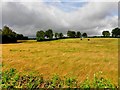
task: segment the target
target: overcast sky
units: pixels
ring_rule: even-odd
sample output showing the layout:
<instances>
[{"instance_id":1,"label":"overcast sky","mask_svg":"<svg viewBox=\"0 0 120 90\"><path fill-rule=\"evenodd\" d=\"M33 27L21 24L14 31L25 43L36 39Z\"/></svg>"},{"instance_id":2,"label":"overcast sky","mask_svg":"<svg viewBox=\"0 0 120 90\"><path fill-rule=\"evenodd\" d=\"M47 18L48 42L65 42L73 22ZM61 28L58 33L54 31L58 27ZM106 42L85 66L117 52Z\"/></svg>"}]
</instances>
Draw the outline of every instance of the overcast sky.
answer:
<instances>
[{"instance_id":1,"label":"overcast sky","mask_svg":"<svg viewBox=\"0 0 120 90\"><path fill-rule=\"evenodd\" d=\"M14 2L14 0L4 0L2 3L2 23L0 23L0 26L7 25L12 28L12 29L18 33L21 33L28 36L35 36L37 30L43 30L45 31L49 29L49 28L53 29L54 32L61 32L65 34L68 30L72 30L79 31L82 33L85 32L89 34L87 35L101 35L101 32L104 30L108 30L111 32L112 29L118 26L118 4L117 0L115 1L117 2L103 2L95 1L88 0L90 1L84 0L56 0L29 0L29 2L26 0L21 0ZM1 4L0 7L1 9ZM0 12L1 14L1 10Z\"/></svg>"}]
</instances>

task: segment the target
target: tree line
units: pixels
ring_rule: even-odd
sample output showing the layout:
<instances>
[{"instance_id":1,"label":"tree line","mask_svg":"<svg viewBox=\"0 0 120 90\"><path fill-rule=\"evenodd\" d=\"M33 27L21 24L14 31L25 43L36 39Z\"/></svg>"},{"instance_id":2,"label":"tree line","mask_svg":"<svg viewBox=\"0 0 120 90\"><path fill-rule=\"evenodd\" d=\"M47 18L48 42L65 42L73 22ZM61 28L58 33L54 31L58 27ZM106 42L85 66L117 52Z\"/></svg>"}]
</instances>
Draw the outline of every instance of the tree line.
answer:
<instances>
[{"instance_id":1,"label":"tree line","mask_svg":"<svg viewBox=\"0 0 120 90\"><path fill-rule=\"evenodd\" d=\"M120 38L120 28L116 27L118 28L114 28L111 33L112 33L112 37L116 38ZM110 37L110 32L108 31L103 31L102 33L103 37Z\"/></svg>"},{"instance_id":2,"label":"tree line","mask_svg":"<svg viewBox=\"0 0 120 90\"><path fill-rule=\"evenodd\" d=\"M24 34L18 34L11 29L7 26L5 26L1 29L0 30L0 37L2 38L2 42L0 43L16 43L18 39L19 40L28 40L28 37L23 35Z\"/></svg>"},{"instance_id":3,"label":"tree line","mask_svg":"<svg viewBox=\"0 0 120 90\"><path fill-rule=\"evenodd\" d=\"M52 29L49 29L46 31L41 30L36 32L36 37L37 41L41 41L50 40L60 39L65 38L76 38L87 37L87 33L85 33L81 34L78 30L77 32L68 30L67 33L67 37L64 36L63 33L56 33L58 32L55 33L54 34ZM54 38L53 39L53 37L54 37Z\"/></svg>"},{"instance_id":4,"label":"tree line","mask_svg":"<svg viewBox=\"0 0 120 90\"><path fill-rule=\"evenodd\" d=\"M72 30L68 30L66 34L67 34L67 37L63 35L62 31L61 33L56 32L54 33L52 29L49 29L46 31L41 30L36 32L36 40L39 41L45 41L49 40L47 41L52 40L60 39L69 38L79 38L83 37L86 38L88 37L87 33L82 33L79 31L76 32ZM2 42L0 42L1 43L14 43L18 41L16 40L26 40L30 39L28 37L23 35L24 34L19 34L15 32L7 26L5 26L1 29L0 30L0 40L2 40ZM113 35L111 36L110 37L110 32L108 31L103 31L102 34L103 36L101 37L107 37L120 38L120 28L116 27L118 28L114 28L111 33Z\"/></svg>"},{"instance_id":5,"label":"tree line","mask_svg":"<svg viewBox=\"0 0 120 90\"><path fill-rule=\"evenodd\" d=\"M64 36L63 33L53 33L53 30L52 29L48 29L48 30L44 32L45 31L41 30L36 32L36 37L37 41L53 40L56 39L67 38L82 38L80 37L87 38L88 37L87 33L80 34L82 33L79 31L75 32L75 31L68 30L67 33L67 37ZM111 33L113 35L111 36L110 37L110 32L108 31L103 31L102 34L103 36L100 37L106 37L104 38L108 37L106 38L111 37L116 38L120 38L120 28L116 27L118 28L114 28ZM53 39L53 35L55 38Z\"/></svg>"}]
</instances>

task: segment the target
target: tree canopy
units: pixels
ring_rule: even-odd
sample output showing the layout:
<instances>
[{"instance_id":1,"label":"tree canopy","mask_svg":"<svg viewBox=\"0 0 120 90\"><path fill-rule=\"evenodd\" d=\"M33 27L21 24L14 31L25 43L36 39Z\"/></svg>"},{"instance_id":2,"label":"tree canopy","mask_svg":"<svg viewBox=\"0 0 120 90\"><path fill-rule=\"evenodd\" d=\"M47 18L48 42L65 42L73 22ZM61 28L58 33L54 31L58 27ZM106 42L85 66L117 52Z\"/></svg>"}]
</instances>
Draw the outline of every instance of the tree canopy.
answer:
<instances>
[{"instance_id":1,"label":"tree canopy","mask_svg":"<svg viewBox=\"0 0 120 90\"><path fill-rule=\"evenodd\" d=\"M67 32L67 36L69 36L67 37L64 37L63 33L59 33L55 32L53 35L53 30L51 29L46 30L48 31L42 31L44 30L38 31L36 33L36 37L37 41L44 41L55 40L55 39L58 40L56 39L68 38L68 37L70 38L79 38L83 36L83 37L87 37L87 33L84 33L81 35L80 31L76 31L78 32L68 30ZM53 37L54 35L54 38Z\"/></svg>"},{"instance_id":2,"label":"tree canopy","mask_svg":"<svg viewBox=\"0 0 120 90\"><path fill-rule=\"evenodd\" d=\"M8 43L13 42L11 43L16 42L17 42L16 33L11 30L8 26L4 26L2 30L2 43Z\"/></svg>"},{"instance_id":3,"label":"tree canopy","mask_svg":"<svg viewBox=\"0 0 120 90\"><path fill-rule=\"evenodd\" d=\"M87 38L87 33L83 33L82 36L82 37Z\"/></svg>"},{"instance_id":4,"label":"tree canopy","mask_svg":"<svg viewBox=\"0 0 120 90\"><path fill-rule=\"evenodd\" d=\"M120 28L116 27L118 28L114 28L112 31L112 37L120 37Z\"/></svg>"},{"instance_id":5,"label":"tree canopy","mask_svg":"<svg viewBox=\"0 0 120 90\"><path fill-rule=\"evenodd\" d=\"M61 33L59 33L58 36L59 38L63 38L63 34Z\"/></svg>"},{"instance_id":6,"label":"tree canopy","mask_svg":"<svg viewBox=\"0 0 120 90\"><path fill-rule=\"evenodd\" d=\"M45 39L45 32L41 30L42 31L37 31L36 36L37 41L41 41Z\"/></svg>"},{"instance_id":7,"label":"tree canopy","mask_svg":"<svg viewBox=\"0 0 120 90\"><path fill-rule=\"evenodd\" d=\"M82 37L81 36L81 34L78 30L76 36L78 38Z\"/></svg>"},{"instance_id":8,"label":"tree canopy","mask_svg":"<svg viewBox=\"0 0 120 90\"><path fill-rule=\"evenodd\" d=\"M72 38L76 37L76 32L74 31L68 31L67 34L68 37Z\"/></svg>"},{"instance_id":9,"label":"tree canopy","mask_svg":"<svg viewBox=\"0 0 120 90\"><path fill-rule=\"evenodd\" d=\"M4 26L0 31L0 36L2 36L2 43L14 43L18 41L16 40L28 39L28 37L24 37L22 34L18 34L11 29L7 26Z\"/></svg>"},{"instance_id":10,"label":"tree canopy","mask_svg":"<svg viewBox=\"0 0 120 90\"><path fill-rule=\"evenodd\" d=\"M104 37L110 37L110 32L108 31L103 31L102 34Z\"/></svg>"},{"instance_id":11,"label":"tree canopy","mask_svg":"<svg viewBox=\"0 0 120 90\"><path fill-rule=\"evenodd\" d=\"M55 33L55 38L58 38L58 33Z\"/></svg>"},{"instance_id":12,"label":"tree canopy","mask_svg":"<svg viewBox=\"0 0 120 90\"><path fill-rule=\"evenodd\" d=\"M53 37L53 33L52 29L48 29L45 33L45 35L47 38L52 39Z\"/></svg>"}]
</instances>

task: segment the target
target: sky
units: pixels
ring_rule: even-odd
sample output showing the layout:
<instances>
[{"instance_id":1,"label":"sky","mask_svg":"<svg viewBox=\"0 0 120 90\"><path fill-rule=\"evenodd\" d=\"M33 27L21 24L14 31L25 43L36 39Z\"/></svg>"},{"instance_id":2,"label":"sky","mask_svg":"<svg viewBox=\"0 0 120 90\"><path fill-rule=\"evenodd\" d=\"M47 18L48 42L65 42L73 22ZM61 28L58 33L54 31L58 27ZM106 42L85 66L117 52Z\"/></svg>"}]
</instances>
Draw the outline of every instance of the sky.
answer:
<instances>
[{"instance_id":1,"label":"sky","mask_svg":"<svg viewBox=\"0 0 120 90\"><path fill-rule=\"evenodd\" d=\"M35 36L37 31L42 30L47 31L45 30L52 29L54 33L55 32L59 32L58 33L62 32L65 36L68 30L80 31L82 33L86 32L89 35L102 35L102 31L107 30L108 30L111 32L112 29L118 26L118 0L114 0L114 2L109 0L109 2L104 0L104 3L102 0L98 1L100 0L2 0L2 2L0 6L0 15L3 17L0 17L0 18L2 22L0 22L0 28L1 28L5 25L7 25L13 30L18 33L20 33L26 36Z\"/></svg>"}]
</instances>

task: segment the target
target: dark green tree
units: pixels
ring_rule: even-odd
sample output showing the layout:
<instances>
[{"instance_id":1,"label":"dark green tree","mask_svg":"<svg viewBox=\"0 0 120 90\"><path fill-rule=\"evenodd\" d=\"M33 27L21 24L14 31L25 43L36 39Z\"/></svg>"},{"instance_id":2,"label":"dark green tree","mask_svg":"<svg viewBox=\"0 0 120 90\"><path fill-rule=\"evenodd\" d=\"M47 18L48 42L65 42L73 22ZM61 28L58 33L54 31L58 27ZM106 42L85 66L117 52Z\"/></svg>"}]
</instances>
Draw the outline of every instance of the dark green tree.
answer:
<instances>
[{"instance_id":1,"label":"dark green tree","mask_svg":"<svg viewBox=\"0 0 120 90\"><path fill-rule=\"evenodd\" d=\"M77 38L80 38L81 37L81 33L78 31L76 35Z\"/></svg>"},{"instance_id":2,"label":"dark green tree","mask_svg":"<svg viewBox=\"0 0 120 90\"><path fill-rule=\"evenodd\" d=\"M45 35L47 38L52 39L53 37L53 33L52 29L48 29L45 33Z\"/></svg>"},{"instance_id":3,"label":"dark green tree","mask_svg":"<svg viewBox=\"0 0 120 90\"><path fill-rule=\"evenodd\" d=\"M82 37L87 38L87 33L83 33L82 36Z\"/></svg>"},{"instance_id":4,"label":"dark green tree","mask_svg":"<svg viewBox=\"0 0 120 90\"><path fill-rule=\"evenodd\" d=\"M63 33L59 33L58 36L59 38L63 38Z\"/></svg>"},{"instance_id":5,"label":"dark green tree","mask_svg":"<svg viewBox=\"0 0 120 90\"><path fill-rule=\"evenodd\" d=\"M28 40L29 39L28 36L24 36L23 39L24 40Z\"/></svg>"},{"instance_id":6,"label":"dark green tree","mask_svg":"<svg viewBox=\"0 0 120 90\"><path fill-rule=\"evenodd\" d=\"M37 31L36 36L37 41L43 41L45 38L45 32L41 30L42 31Z\"/></svg>"},{"instance_id":7,"label":"dark green tree","mask_svg":"<svg viewBox=\"0 0 120 90\"><path fill-rule=\"evenodd\" d=\"M55 33L55 38L58 38L58 33Z\"/></svg>"},{"instance_id":8,"label":"dark green tree","mask_svg":"<svg viewBox=\"0 0 120 90\"><path fill-rule=\"evenodd\" d=\"M67 32L67 36L70 37L71 35L71 31L68 30Z\"/></svg>"},{"instance_id":9,"label":"dark green tree","mask_svg":"<svg viewBox=\"0 0 120 90\"><path fill-rule=\"evenodd\" d=\"M74 31L68 31L67 34L67 36L72 38L76 37L76 32Z\"/></svg>"},{"instance_id":10,"label":"dark green tree","mask_svg":"<svg viewBox=\"0 0 120 90\"><path fill-rule=\"evenodd\" d=\"M2 30L2 42L5 43L10 43L17 42L16 34L17 36L17 34L11 30L8 26L4 26Z\"/></svg>"},{"instance_id":11,"label":"dark green tree","mask_svg":"<svg viewBox=\"0 0 120 90\"><path fill-rule=\"evenodd\" d=\"M120 28L116 27L118 28L114 28L112 31L112 37L120 37Z\"/></svg>"},{"instance_id":12,"label":"dark green tree","mask_svg":"<svg viewBox=\"0 0 120 90\"><path fill-rule=\"evenodd\" d=\"M24 36L21 34L17 34L16 37L17 35L17 40L23 40Z\"/></svg>"},{"instance_id":13,"label":"dark green tree","mask_svg":"<svg viewBox=\"0 0 120 90\"><path fill-rule=\"evenodd\" d=\"M0 35L2 38L2 29L0 29Z\"/></svg>"},{"instance_id":14,"label":"dark green tree","mask_svg":"<svg viewBox=\"0 0 120 90\"><path fill-rule=\"evenodd\" d=\"M110 37L110 32L108 31L103 31L102 34L104 37Z\"/></svg>"},{"instance_id":15,"label":"dark green tree","mask_svg":"<svg viewBox=\"0 0 120 90\"><path fill-rule=\"evenodd\" d=\"M0 29L0 34L2 34L2 29Z\"/></svg>"},{"instance_id":16,"label":"dark green tree","mask_svg":"<svg viewBox=\"0 0 120 90\"><path fill-rule=\"evenodd\" d=\"M16 34L17 40L28 40L28 37L23 35L24 34Z\"/></svg>"}]
</instances>

